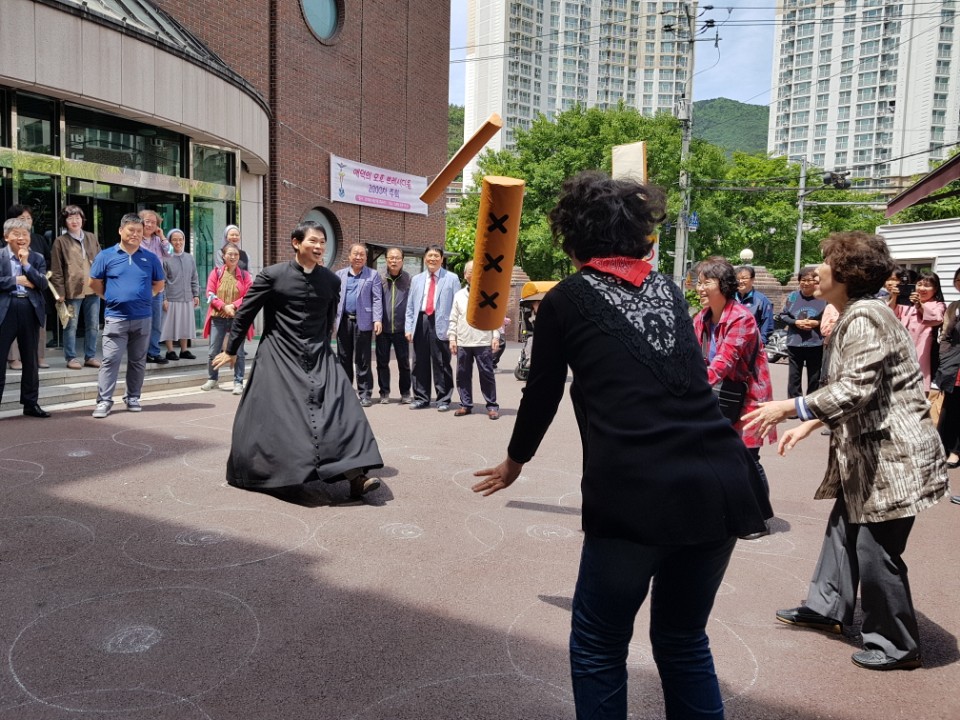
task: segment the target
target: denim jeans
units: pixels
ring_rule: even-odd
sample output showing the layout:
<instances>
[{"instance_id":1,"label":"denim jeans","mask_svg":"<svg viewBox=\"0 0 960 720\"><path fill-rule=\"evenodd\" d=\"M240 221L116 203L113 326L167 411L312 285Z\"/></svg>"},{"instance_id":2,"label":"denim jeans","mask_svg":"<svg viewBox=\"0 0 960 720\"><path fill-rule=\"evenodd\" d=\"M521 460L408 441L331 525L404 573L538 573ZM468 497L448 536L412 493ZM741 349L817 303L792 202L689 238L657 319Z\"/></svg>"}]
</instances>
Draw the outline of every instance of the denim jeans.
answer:
<instances>
[{"instance_id":1,"label":"denim jeans","mask_svg":"<svg viewBox=\"0 0 960 720\"><path fill-rule=\"evenodd\" d=\"M723 716L723 705L705 627L737 538L693 546L651 546L620 539L585 536L579 574L574 597L570 643L572 680L577 720L624 720L627 716L627 675L626 664L635 618L652 585L650 635L654 658L661 678L667 720L720 720Z\"/></svg>"},{"instance_id":2,"label":"denim jeans","mask_svg":"<svg viewBox=\"0 0 960 720\"><path fill-rule=\"evenodd\" d=\"M63 344L65 360L69 361L77 357L76 346L76 337L79 321L82 314L85 328L84 333L84 360L89 360L96 356L99 327L99 320L100 298L96 295L89 295L82 298L67 300L73 308L74 314L63 332Z\"/></svg>"},{"instance_id":3,"label":"denim jeans","mask_svg":"<svg viewBox=\"0 0 960 720\"><path fill-rule=\"evenodd\" d=\"M166 294L162 291L153 297L152 303L151 330L149 340L148 355L156 357L160 355L160 340L165 313L163 309L163 302Z\"/></svg>"},{"instance_id":4,"label":"denim jeans","mask_svg":"<svg viewBox=\"0 0 960 720\"><path fill-rule=\"evenodd\" d=\"M228 336L233 323L233 319L211 317L208 362L208 377L212 380L219 380L219 370L212 367L212 360L222 351L224 339ZM234 376L235 382L242 383L244 378L245 370L245 354L244 345L241 344L237 353L234 366Z\"/></svg>"}]
</instances>

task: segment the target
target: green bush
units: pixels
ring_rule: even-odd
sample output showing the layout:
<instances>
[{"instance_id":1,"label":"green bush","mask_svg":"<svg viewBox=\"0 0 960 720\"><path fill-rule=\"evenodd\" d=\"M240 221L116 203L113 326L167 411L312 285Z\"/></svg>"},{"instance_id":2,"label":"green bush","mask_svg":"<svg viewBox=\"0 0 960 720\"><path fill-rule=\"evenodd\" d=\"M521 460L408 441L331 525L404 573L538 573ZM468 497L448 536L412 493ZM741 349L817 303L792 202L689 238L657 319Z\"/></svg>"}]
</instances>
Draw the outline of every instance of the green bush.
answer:
<instances>
[{"instance_id":1,"label":"green bush","mask_svg":"<svg viewBox=\"0 0 960 720\"><path fill-rule=\"evenodd\" d=\"M768 268L769 273L774 276L781 285L784 285L790 281L794 274L792 268Z\"/></svg>"}]
</instances>

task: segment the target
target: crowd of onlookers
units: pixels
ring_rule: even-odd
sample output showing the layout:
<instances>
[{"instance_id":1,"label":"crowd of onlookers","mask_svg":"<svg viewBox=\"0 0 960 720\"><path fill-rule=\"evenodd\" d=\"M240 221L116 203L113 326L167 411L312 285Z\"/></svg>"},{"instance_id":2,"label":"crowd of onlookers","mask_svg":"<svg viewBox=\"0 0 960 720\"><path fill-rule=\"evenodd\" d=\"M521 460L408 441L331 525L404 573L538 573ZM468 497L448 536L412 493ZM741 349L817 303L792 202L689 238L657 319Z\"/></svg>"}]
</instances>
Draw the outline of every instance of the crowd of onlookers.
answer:
<instances>
[{"instance_id":1,"label":"crowd of onlookers","mask_svg":"<svg viewBox=\"0 0 960 720\"><path fill-rule=\"evenodd\" d=\"M186 234L177 227L164 232L160 215L149 209L122 218L118 244L104 248L95 234L83 228L87 217L77 205L64 206L59 217L66 231L52 239L32 232L32 212L26 205L11 206L3 235L25 236L22 263L14 252L0 268L0 272L12 272L10 288L0 285L0 296L29 301L33 312L14 323L15 313L7 313L0 336L0 356L8 358L8 368L24 370L21 391L25 414L48 417L37 401L38 369L50 367L45 359L47 308L62 326L62 345L67 369L99 368L103 380L93 417L105 418L111 411L121 355L127 355L126 406L131 411L140 411L139 396L147 363L162 365L183 359L195 359L190 347L197 334L195 312L204 297L207 310L201 333L208 340L208 377L201 390L220 388L219 370L212 360L224 347L234 318L253 282L237 225L227 225L203 290L195 261L186 248ZM405 270L402 248L388 248L383 274L368 266L367 247L358 243L350 248L348 266L336 273L342 285L333 325L339 361L365 408L373 404L372 349L375 353L380 405L389 403L391 388L390 355L396 355L400 401L417 410L429 406L433 394L439 412L450 410L454 385L452 355L458 357L456 382L461 402L454 415L460 417L473 413L472 374L475 363L488 418L499 418L494 372L503 341L503 331L477 331L466 322L467 287L462 289L457 275L444 268L441 246L426 247L423 272L413 277ZM232 362L233 395L243 394L246 361L242 344ZM83 331L79 346L76 338L82 322ZM101 333L101 302L104 320Z\"/></svg>"}]
</instances>

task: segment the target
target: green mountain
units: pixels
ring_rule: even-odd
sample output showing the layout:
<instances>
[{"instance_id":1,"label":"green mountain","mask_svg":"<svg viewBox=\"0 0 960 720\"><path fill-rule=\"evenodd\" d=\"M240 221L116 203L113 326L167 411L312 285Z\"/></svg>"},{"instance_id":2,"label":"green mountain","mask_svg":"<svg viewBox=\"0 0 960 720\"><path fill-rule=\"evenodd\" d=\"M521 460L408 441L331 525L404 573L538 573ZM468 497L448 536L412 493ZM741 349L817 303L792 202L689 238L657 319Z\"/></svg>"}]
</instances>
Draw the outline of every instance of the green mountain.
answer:
<instances>
[{"instance_id":1,"label":"green mountain","mask_svg":"<svg viewBox=\"0 0 960 720\"><path fill-rule=\"evenodd\" d=\"M724 98L696 101L693 110L693 137L705 140L724 149L729 154L735 151L740 151L748 153L766 152L767 146L769 108L765 106L747 104Z\"/></svg>"}]
</instances>

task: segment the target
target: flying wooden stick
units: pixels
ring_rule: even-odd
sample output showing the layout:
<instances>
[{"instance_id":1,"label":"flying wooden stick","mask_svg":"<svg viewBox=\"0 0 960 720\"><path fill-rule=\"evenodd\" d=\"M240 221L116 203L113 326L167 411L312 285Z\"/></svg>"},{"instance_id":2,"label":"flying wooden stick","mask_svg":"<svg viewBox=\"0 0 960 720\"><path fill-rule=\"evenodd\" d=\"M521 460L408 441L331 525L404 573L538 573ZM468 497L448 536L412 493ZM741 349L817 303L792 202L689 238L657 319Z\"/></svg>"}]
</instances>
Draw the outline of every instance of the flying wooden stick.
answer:
<instances>
[{"instance_id":1,"label":"flying wooden stick","mask_svg":"<svg viewBox=\"0 0 960 720\"><path fill-rule=\"evenodd\" d=\"M437 200L453 180L493 136L502 128L503 122L500 116L494 112L474 134L456 153L421 195L420 199L428 205Z\"/></svg>"},{"instance_id":2,"label":"flying wooden stick","mask_svg":"<svg viewBox=\"0 0 960 720\"><path fill-rule=\"evenodd\" d=\"M496 330L503 325L509 299L512 275L516 254L525 184L524 180L498 176L484 176L482 181L473 266L467 312L467 323L478 330Z\"/></svg>"}]
</instances>

